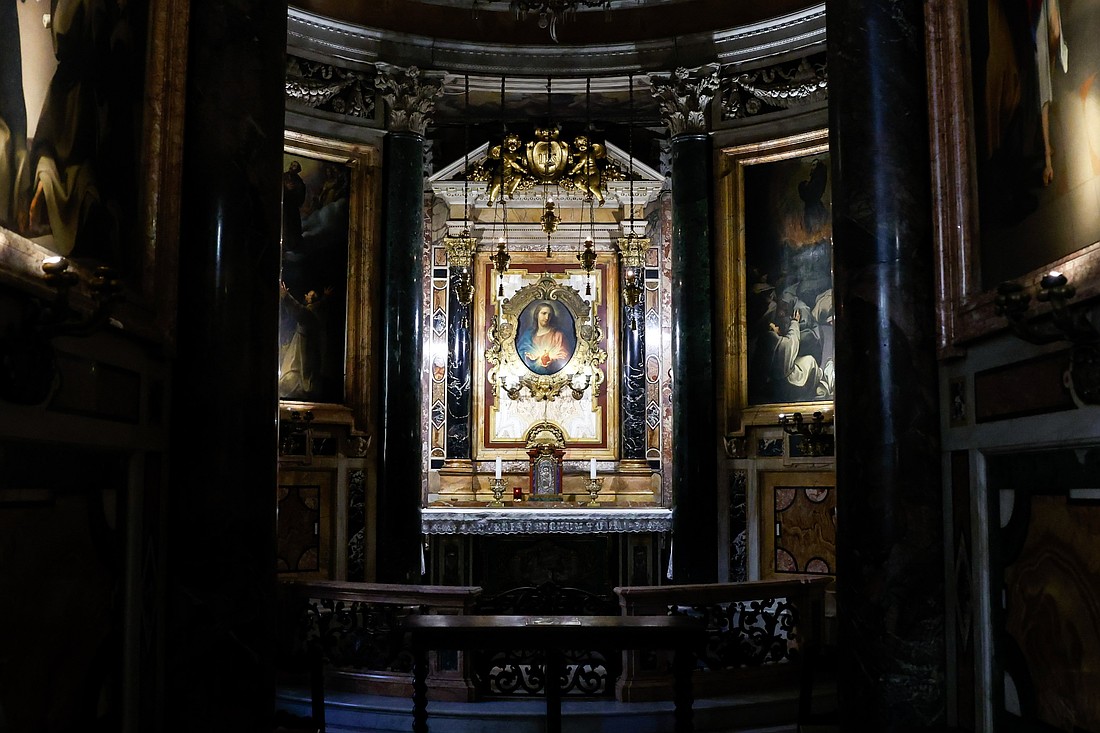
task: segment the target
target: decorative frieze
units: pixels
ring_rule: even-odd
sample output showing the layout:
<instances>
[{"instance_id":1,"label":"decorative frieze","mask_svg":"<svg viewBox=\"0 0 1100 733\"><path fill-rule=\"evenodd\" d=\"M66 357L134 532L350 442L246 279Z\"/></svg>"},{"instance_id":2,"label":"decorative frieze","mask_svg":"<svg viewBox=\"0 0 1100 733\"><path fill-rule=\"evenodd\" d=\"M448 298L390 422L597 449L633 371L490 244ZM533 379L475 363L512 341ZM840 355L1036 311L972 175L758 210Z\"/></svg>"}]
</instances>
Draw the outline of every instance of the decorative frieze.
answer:
<instances>
[{"instance_id":1,"label":"decorative frieze","mask_svg":"<svg viewBox=\"0 0 1100 733\"><path fill-rule=\"evenodd\" d=\"M828 71L825 53L819 53L811 56L733 75L723 74L721 82L721 120L740 119L828 101Z\"/></svg>"},{"instance_id":2,"label":"decorative frieze","mask_svg":"<svg viewBox=\"0 0 1100 733\"><path fill-rule=\"evenodd\" d=\"M452 534L487 535L510 534L571 534L665 532L671 531L672 509L655 507L651 508L602 509L567 508L559 509L542 509L426 508L421 510L421 530L423 534Z\"/></svg>"},{"instance_id":3,"label":"decorative frieze","mask_svg":"<svg viewBox=\"0 0 1100 733\"><path fill-rule=\"evenodd\" d=\"M376 95L373 72L363 73L309 60L294 56L288 56L285 85L287 99L316 109L359 118L372 119L376 116Z\"/></svg>"}]
</instances>

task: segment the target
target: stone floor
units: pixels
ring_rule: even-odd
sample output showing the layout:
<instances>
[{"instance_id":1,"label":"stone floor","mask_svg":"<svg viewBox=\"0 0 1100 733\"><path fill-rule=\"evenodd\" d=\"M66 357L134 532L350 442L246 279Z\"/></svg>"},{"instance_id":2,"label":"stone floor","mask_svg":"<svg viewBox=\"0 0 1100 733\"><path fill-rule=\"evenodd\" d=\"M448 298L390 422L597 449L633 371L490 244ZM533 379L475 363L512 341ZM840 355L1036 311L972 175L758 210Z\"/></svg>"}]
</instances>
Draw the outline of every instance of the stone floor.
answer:
<instances>
[{"instance_id":1,"label":"stone floor","mask_svg":"<svg viewBox=\"0 0 1100 733\"><path fill-rule=\"evenodd\" d=\"M779 690L696 700L693 709L695 730L701 733L827 733L836 728L804 726L800 732L796 720L798 701L796 689ZM542 733L545 706L542 698L510 701L497 700L468 703L429 702L429 728L435 733ZM562 701L563 732L568 733L664 733L673 729L672 702L636 703L586 699ZM326 697L326 733L379 733L391 731L409 732L412 726L411 699L331 692ZM279 709L298 716L309 713L309 696L304 690L284 689L279 692L277 703ZM835 709L835 690L832 685L821 685L815 691L813 708L815 712Z\"/></svg>"}]
</instances>

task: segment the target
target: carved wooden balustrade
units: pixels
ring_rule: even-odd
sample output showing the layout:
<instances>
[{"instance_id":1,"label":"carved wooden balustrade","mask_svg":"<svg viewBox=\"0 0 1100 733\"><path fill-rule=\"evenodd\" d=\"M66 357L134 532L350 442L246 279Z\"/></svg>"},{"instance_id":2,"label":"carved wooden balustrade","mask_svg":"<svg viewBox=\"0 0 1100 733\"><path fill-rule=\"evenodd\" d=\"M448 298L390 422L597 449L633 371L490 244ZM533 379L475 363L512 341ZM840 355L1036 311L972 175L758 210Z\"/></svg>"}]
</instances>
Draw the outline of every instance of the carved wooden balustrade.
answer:
<instances>
[{"instance_id":1,"label":"carved wooden balustrade","mask_svg":"<svg viewBox=\"0 0 1100 733\"><path fill-rule=\"evenodd\" d=\"M615 613L602 596L549 585L517 589L482 599L480 588L459 586L415 586L323 581L283 583L282 590L282 638L290 656L303 663L309 658L323 662L326 687L374 694L412 697L412 654L404 634L398 630L400 619L411 614L468 614L475 613L601 615ZM621 615L691 615L705 618L710 637L692 679L696 697L720 696L751 688L805 680L806 665L822 635L824 594L831 577L718 584L616 587L615 591ZM545 691L539 661L521 650L479 657L453 652L431 654L428 683L430 699L468 701L483 695L539 694ZM671 658L660 653L627 651L619 657L604 650L578 650L570 668L575 677L562 692L583 695L603 695L617 677L614 694L621 701L672 700Z\"/></svg>"},{"instance_id":2,"label":"carved wooden balustrade","mask_svg":"<svg viewBox=\"0 0 1100 733\"><path fill-rule=\"evenodd\" d=\"M281 639L289 659L304 667L311 658L323 662L325 687L373 694L412 697L412 656L406 636L398 630L400 619L411 614L463 614L469 612L482 590L476 587L406 585L326 581L295 581L282 584ZM442 652L431 655L428 682L431 699L467 701L475 698L468 662L462 653Z\"/></svg>"},{"instance_id":3,"label":"carved wooden balustrade","mask_svg":"<svg viewBox=\"0 0 1100 733\"><path fill-rule=\"evenodd\" d=\"M825 588L833 581L830 577L792 579L713 584L616 587L623 615L687 615L705 618L708 631L708 642L693 678L695 697L720 696L747 689L808 681L823 632ZM623 672L617 684L616 697L623 701L671 700L671 658L662 654L627 651L623 653Z\"/></svg>"}]
</instances>

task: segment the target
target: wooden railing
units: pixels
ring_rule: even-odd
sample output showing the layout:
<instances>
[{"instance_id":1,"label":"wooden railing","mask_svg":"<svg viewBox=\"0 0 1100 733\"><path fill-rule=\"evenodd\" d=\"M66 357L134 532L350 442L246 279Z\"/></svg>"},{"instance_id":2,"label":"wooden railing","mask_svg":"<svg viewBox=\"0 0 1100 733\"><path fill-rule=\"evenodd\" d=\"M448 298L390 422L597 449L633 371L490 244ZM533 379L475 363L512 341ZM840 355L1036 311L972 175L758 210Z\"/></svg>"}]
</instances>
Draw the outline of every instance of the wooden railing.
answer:
<instances>
[{"instance_id":1,"label":"wooden railing","mask_svg":"<svg viewBox=\"0 0 1100 733\"><path fill-rule=\"evenodd\" d=\"M469 612L482 591L476 587L405 585L324 581L296 582L282 584L282 638L287 659L298 662L295 666L303 669L313 660L322 660L325 688L384 695L412 697L412 652L405 635L398 630L401 619L412 614L464 614ZM469 701L476 697L464 654L445 652L431 655L428 682L431 699Z\"/></svg>"},{"instance_id":2,"label":"wooden railing","mask_svg":"<svg viewBox=\"0 0 1100 733\"><path fill-rule=\"evenodd\" d=\"M622 615L689 615L704 618L710 635L692 679L696 697L725 695L750 688L803 680L822 635L824 593L832 578L803 578L787 580L718 584L619 587L615 589ZM480 587L416 586L316 581L284 583L282 587L282 637L290 657L323 665L326 687L372 694L412 697L412 654L407 639L398 629L401 619L411 614L465 614L491 612L492 603L479 607ZM629 651L622 654L622 667L614 690L621 701L672 700L671 656ZM433 653L429 660L428 695L435 700L470 701L478 696L470 657L458 652ZM612 666L607 684L613 680L617 665Z\"/></svg>"},{"instance_id":3,"label":"wooden railing","mask_svg":"<svg viewBox=\"0 0 1100 733\"><path fill-rule=\"evenodd\" d=\"M705 619L708 632L708 643L699 660L699 667L693 675L693 685L696 697L720 696L755 687L803 682L812 671L823 629L825 588L833 578L822 577L715 584L619 587L615 589L623 615L690 615ZM671 660L666 656L628 651L623 654L623 672L616 686L617 699L624 701L638 701L671 699Z\"/></svg>"}]
</instances>

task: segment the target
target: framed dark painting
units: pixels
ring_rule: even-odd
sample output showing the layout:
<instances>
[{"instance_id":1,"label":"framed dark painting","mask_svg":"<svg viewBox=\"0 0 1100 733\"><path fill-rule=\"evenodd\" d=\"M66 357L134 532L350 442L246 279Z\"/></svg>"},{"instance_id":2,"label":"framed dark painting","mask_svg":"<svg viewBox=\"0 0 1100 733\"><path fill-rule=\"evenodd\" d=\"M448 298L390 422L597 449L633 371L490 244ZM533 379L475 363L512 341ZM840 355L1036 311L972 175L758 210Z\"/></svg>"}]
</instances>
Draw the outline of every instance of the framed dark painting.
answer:
<instances>
[{"instance_id":1,"label":"framed dark painting","mask_svg":"<svg viewBox=\"0 0 1100 733\"><path fill-rule=\"evenodd\" d=\"M927 40L934 183L941 194L935 202L934 221L941 266L938 273L941 353L1008 325L1004 318L995 315L993 302L998 284L1012 280L1032 290L1051 269L1061 271L1077 289L1078 300L1100 294L1100 84L1100 47L1092 41L1100 27L1100 7L1087 0L1040 0L1024 3L1001 0L973 0L963 3L934 0L928 4Z\"/></svg>"},{"instance_id":2,"label":"framed dark painting","mask_svg":"<svg viewBox=\"0 0 1100 733\"><path fill-rule=\"evenodd\" d=\"M379 154L374 148L287 132L282 179L283 207L279 324L279 398L285 407L310 410L318 420L343 422L349 420L366 430L371 341L368 303L374 275L368 254L376 247L377 216L373 216Z\"/></svg>"},{"instance_id":3,"label":"framed dark painting","mask_svg":"<svg viewBox=\"0 0 1100 733\"><path fill-rule=\"evenodd\" d=\"M827 131L818 131L809 134L722 150L720 159L719 228L720 255L718 269L721 295L727 320L724 391L727 410L727 432L739 433L746 424L774 424L781 412L827 410L832 404L835 381L831 203Z\"/></svg>"},{"instance_id":4,"label":"framed dark painting","mask_svg":"<svg viewBox=\"0 0 1100 733\"><path fill-rule=\"evenodd\" d=\"M112 317L130 332L164 341L171 338L174 307L184 84L187 56L187 14L185 4L176 0L139 0L99 4L75 0L68 2L9 2L0 6L0 194L0 280L35 292L42 291L44 259L62 256L84 284L95 267L108 266L123 284L125 299L115 306Z\"/></svg>"},{"instance_id":5,"label":"framed dark painting","mask_svg":"<svg viewBox=\"0 0 1100 733\"><path fill-rule=\"evenodd\" d=\"M980 252L981 285L986 290L1073 253L1100 240L1100 87L1096 82L1100 69L1100 45L1093 41L1100 28L1100 10L1095 3L1078 0L1040 0L1025 3L1009 0L970 0L969 11Z\"/></svg>"}]
</instances>

